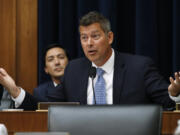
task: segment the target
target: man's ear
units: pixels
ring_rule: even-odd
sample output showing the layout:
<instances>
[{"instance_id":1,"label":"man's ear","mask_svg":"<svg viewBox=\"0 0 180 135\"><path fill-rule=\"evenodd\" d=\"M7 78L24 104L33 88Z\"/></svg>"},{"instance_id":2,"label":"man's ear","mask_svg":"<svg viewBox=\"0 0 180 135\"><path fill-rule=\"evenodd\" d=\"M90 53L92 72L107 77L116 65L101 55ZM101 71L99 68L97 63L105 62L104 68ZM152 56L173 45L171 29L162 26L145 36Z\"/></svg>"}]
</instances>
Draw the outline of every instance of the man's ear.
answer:
<instances>
[{"instance_id":1,"label":"man's ear","mask_svg":"<svg viewBox=\"0 0 180 135\"><path fill-rule=\"evenodd\" d=\"M46 67L45 66L44 70L46 73L47 75L48 73L48 71Z\"/></svg>"},{"instance_id":2,"label":"man's ear","mask_svg":"<svg viewBox=\"0 0 180 135\"><path fill-rule=\"evenodd\" d=\"M114 35L112 31L108 32L108 40L109 44L112 44L114 37Z\"/></svg>"}]
</instances>

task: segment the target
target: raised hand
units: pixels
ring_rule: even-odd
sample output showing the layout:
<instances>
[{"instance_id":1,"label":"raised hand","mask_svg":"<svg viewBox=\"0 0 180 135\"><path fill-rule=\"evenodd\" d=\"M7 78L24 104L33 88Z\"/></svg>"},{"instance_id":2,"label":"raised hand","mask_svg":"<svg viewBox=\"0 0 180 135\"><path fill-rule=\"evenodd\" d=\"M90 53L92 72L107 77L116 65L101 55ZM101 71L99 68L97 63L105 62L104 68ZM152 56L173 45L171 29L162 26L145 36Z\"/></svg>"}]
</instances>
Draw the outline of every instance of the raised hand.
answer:
<instances>
[{"instance_id":1,"label":"raised hand","mask_svg":"<svg viewBox=\"0 0 180 135\"><path fill-rule=\"evenodd\" d=\"M2 68L0 68L0 84L2 84L9 93L10 95L11 93L11 96L15 98L19 95L20 91L20 89L16 86L15 82L9 74L8 76L8 73Z\"/></svg>"},{"instance_id":2,"label":"raised hand","mask_svg":"<svg viewBox=\"0 0 180 135\"><path fill-rule=\"evenodd\" d=\"M180 72L175 72L174 77L175 77L175 81L171 76L169 79L171 84L169 85L168 90L170 92L171 96L178 96L180 93Z\"/></svg>"}]
</instances>

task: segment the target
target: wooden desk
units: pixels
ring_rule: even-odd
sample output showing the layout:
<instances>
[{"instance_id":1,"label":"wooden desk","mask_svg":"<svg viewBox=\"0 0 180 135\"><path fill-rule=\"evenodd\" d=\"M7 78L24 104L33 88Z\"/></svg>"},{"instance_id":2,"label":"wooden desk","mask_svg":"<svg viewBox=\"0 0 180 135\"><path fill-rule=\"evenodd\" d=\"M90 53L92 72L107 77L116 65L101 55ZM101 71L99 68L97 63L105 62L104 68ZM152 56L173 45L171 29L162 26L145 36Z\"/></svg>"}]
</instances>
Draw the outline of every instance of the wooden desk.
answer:
<instances>
[{"instance_id":1,"label":"wooden desk","mask_svg":"<svg viewBox=\"0 0 180 135\"><path fill-rule=\"evenodd\" d=\"M162 135L173 135L174 132L177 126L177 122L180 118L180 112L179 111L177 112L163 112L162 123Z\"/></svg>"},{"instance_id":2,"label":"wooden desk","mask_svg":"<svg viewBox=\"0 0 180 135\"><path fill-rule=\"evenodd\" d=\"M7 128L9 133L9 135L13 135L14 132L18 132L37 131L44 131L44 132L48 131L48 127L47 122L48 124L47 119L48 121L47 111L41 112L30 111L18 112L9 112L4 111L0 112L0 123L4 123Z\"/></svg>"},{"instance_id":3,"label":"wooden desk","mask_svg":"<svg viewBox=\"0 0 180 135\"><path fill-rule=\"evenodd\" d=\"M9 134L9 135L13 135L14 132L23 132L32 131L36 132L39 131L44 132L48 131L48 120L47 111L42 112L26 111L24 112L0 112L0 123L1 123L5 124L8 130ZM172 135L177 125L177 120L180 119L180 112L163 112L162 123L162 135Z\"/></svg>"}]
</instances>

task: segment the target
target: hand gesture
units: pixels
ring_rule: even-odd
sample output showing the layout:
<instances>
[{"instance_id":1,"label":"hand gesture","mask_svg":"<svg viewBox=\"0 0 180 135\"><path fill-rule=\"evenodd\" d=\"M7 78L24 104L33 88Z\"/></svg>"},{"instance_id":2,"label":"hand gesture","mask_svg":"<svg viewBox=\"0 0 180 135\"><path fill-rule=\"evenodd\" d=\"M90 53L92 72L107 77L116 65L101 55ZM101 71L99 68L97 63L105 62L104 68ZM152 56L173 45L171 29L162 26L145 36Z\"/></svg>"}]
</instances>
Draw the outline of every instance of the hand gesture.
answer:
<instances>
[{"instance_id":1,"label":"hand gesture","mask_svg":"<svg viewBox=\"0 0 180 135\"><path fill-rule=\"evenodd\" d=\"M168 90L170 92L171 96L178 96L180 93L180 72L178 73L179 72L175 72L174 77L175 77L175 81L171 76L169 79L171 84L169 85Z\"/></svg>"},{"instance_id":2,"label":"hand gesture","mask_svg":"<svg viewBox=\"0 0 180 135\"><path fill-rule=\"evenodd\" d=\"M14 97L14 98L18 96L20 92L20 89L16 86L15 82L9 74L8 76L8 73L2 68L0 68L0 84L2 84L9 93L10 94L12 94L10 95Z\"/></svg>"}]
</instances>

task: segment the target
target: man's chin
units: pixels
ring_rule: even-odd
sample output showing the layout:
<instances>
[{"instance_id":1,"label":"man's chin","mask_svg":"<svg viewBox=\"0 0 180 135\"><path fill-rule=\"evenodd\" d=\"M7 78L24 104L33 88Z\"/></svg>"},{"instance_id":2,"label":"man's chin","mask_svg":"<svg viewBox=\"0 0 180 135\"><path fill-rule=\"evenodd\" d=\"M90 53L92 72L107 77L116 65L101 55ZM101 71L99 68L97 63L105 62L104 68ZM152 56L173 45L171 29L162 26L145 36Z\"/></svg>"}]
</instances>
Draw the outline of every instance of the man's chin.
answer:
<instances>
[{"instance_id":1,"label":"man's chin","mask_svg":"<svg viewBox=\"0 0 180 135\"><path fill-rule=\"evenodd\" d=\"M65 74L60 73L62 74L57 74L53 77L58 78L59 78L63 76Z\"/></svg>"},{"instance_id":2,"label":"man's chin","mask_svg":"<svg viewBox=\"0 0 180 135\"><path fill-rule=\"evenodd\" d=\"M87 57L90 61L96 63L94 62L98 59L94 56L90 56L88 57Z\"/></svg>"},{"instance_id":3,"label":"man's chin","mask_svg":"<svg viewBox=\"0 0 180 135\"><path fill-rule=\"evenodd\" d=\"M60 80L63 75L59 75L61 76L55 76L53 77Z\"/></svg>"}]
</instances>

